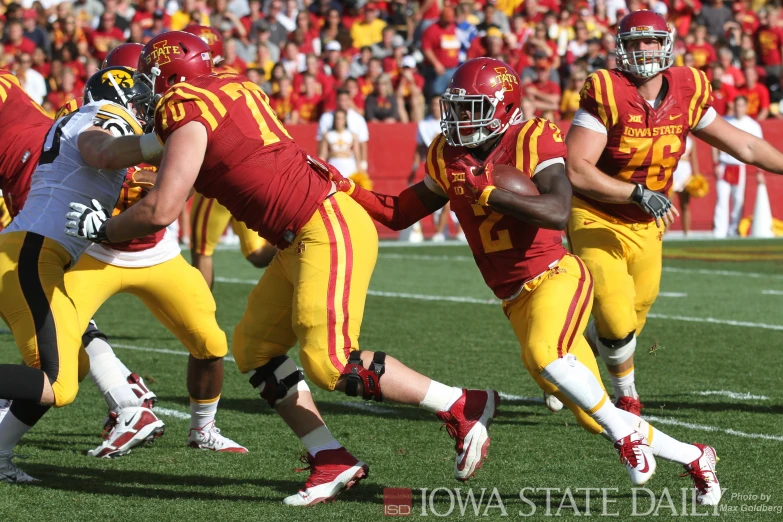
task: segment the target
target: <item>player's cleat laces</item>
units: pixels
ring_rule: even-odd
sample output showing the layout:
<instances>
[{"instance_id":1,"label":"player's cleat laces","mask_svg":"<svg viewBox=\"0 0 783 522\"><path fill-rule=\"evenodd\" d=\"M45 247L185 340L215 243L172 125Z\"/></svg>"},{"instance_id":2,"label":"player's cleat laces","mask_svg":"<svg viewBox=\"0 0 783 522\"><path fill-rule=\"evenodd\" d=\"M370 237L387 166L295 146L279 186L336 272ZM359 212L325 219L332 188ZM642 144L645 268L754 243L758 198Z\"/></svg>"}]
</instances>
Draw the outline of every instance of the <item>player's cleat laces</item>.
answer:
<instances>
[{"instance_id":1,"label":"player's cleat laces","mask_svg":"<svg viewBox=\"0 0 783 522\"><path fill-rule=\"evenodd\" d=\"M685 466L685 472L680 475L683 477L690 476L697 491L696 502L702 505L717 505L722 497L722 490L715 471L717 463L719 460L715 451L711 446L699 444L695 444L702 452L701 456L691 463Z\"/></svg>"},{"instance_id":2,"label":"player's cleat laces","mask_svg":"<svg viewBox=\"0 0 783 522\"><path fill-rule=\"evenodd\" d=\"M618 452L620 457L620 462L624 464L634 485L643 485L652 477L655 472L657 465L653 453L646 440L641 434L635 432L615 442L614 445Z\"/></svg>"}]
</instances>

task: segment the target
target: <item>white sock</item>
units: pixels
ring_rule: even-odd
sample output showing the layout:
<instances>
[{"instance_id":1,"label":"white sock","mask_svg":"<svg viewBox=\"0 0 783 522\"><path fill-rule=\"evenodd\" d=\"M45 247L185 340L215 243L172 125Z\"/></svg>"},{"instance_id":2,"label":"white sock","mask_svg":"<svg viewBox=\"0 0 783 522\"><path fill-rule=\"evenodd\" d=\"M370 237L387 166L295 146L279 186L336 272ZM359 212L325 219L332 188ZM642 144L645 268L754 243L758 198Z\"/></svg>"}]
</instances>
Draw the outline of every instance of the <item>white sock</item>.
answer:
<instances>
[{"instance_id":1,"label":"white sock","mask_svg":"<svg viewBox=\"0 0 783 522\"><path fill-rule=\"evenodd\" d=\"M128 383L120 368L125 366L115 356L110 346L101 338L95 337L85 349L90 359L90 375L112 411L116 411L128 407L136 407L141 405L140 401Z\"/></svg>"},{"instance_id":2,"label":"white sock","mask_svg":"<svg viewBox=\"0 0 783 522\"><path fill-rule=\"evenodd\" d=\"M610 373L615 399L622 397L631 397L636 399L639 397L635 387L634 370L632 369L627 374L620 377L614 375Z\"/></svg>"},{"instance_id":3,"label":"white sock","mask_svg":"<svg viewBox=\"0 0 783 522\"><path fill-rule=\"evenodd\" d=\"M572 354L568 354L564 357L554 361L545 367L541 374L546 379L557 386L562 393L588 414L604 429L611 440L616 441L634 432L617 413L617 408L612 404L603 388L591 371Z\"/></svg>"},{"instance_id":4,"label":"white sock","mask_svg":"<svg viewBox=\"0 0 783 522\"><path fill-rule=\"evenodd\" d=\"M0 452L5 452L12 451L22 438L31 428L31 427L22 422L9 412L4 417L0 425Z\"/></svg>"},{"instance_id":5,"label":"white sock","mask_svg":"<svg viewBox=\"0 0 783 522\"><path fill-rule=\"evenodd\" d=\"M420 406L425 409L434 413L448 411L458 399L462 396L463 390L457 387L447 386L432 379L424 399L421 401Z\"/></svg>"},{"instance_id":6,"label":"white sock","mask_svg":"<svg viewBox=\"0 0 783 522\"><path fill-rule=\"evenodd\" d=\"M215 402L204 403L206 402L196 402L192 398L190 404L191 420L190 429L201 429L214 421L219 401L219 397L213 401Z\"/></svg>"},{"instance_id":7,"label":"white sock","mask_svg":"<svg viewBox=\"0 0 783 522\"><path fill-rule=\"evenodd\" d=\"M639 417L629 412L622 410L618 410L621 415L628 424L647 438L649 446L651 447L655 455L667 460L684 465L689 464L701 456L701 450L697 447L693 445L681 442L662 432Z\"/></svg>"},{"instance_id":8,"label":"white sock","mask_svg":"<svg viewBox=\"0 0 783 522\"><path fill-rule=\"evenodd\" d=\"M319 451L339 449L343 446L333 437L328 429L325 425L322 425L301 438L300 440L307 450L310 455L315 456Z\"/></svg>"},{"instance_id":9,"label":"white sock","mask_svg":"<svg viewBox=\"0 0 783 522\"><path fill-rule=\"evenodd\" d=\"M122 374L126 380L127 382L127 379L133 372L125 366L123 362L118 358L116 358L116 354L115 356L116 360L117 360L118 366Z\"/></svg>"}]
</instances>

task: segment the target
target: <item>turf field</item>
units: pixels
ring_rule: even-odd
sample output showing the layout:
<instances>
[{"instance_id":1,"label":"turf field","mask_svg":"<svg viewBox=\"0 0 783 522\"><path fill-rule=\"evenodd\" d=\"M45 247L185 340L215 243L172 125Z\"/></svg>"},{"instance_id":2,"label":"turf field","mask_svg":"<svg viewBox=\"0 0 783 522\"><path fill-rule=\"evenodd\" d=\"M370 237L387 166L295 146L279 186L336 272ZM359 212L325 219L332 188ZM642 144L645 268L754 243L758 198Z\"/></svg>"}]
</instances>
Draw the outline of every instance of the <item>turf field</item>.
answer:
<instances>
[{"instance_id":1,"label":"turf field","mask_svg":"<svg viewBox=\"0 0 783 522\"><path fill-rule=\"evenodd\" d=\"M188 399L185 387L185 351L133 296L115 296L98 314L97 321L128 366L143 375L159 396L159 413L168 426L166 434L153 445L116 460L90 460L83 452L99 444L105 404L88 378L73 406L50 412L20 445L20 467L42 480L34 486L0 486L0 520L320 520L362 521L384 519L384 488L413 488L413 517L444 515L454 506L447 519L461 518L455 487L463 504L471 486L477 500L486 488L479 514L485 519L502 519L501 501L508 518L546 519L548 487L552 515L570 518L588 508L583 488L607 488L605 510L601 491L591 493L590 517L619 512L615 520L652 519L653 515L633 517L633 494L626 471L605 439L582 432L568 411L552 414L542 406L539 391L523 368L514 334L463 245L408 247L383 245L374 277L364 322L362 347L384 350L437 380L469 387L492 387L504 393L487 463L474 480L463 486L453 480L453 442L430 414L414 408L365 402L315 390L330 429L343 444L372 467L370 477L334 503L304 511L284 508L279 501L299 488L307 474L293 472L302 451L299 443L228 361L218 423L224 433L250 448L249 455L215 455L186 448ZM637 381L647 415L662 430L682 440L712 443L722 458L718 471L727 491L720 516L732 520L781 520L783 452L783 316L783 241L689 242L667 242L662 291L640 340L637 356ZM218 320L229 336L242 314L251 285L261 275L234 251L216 253ZM649 485L659 517L684 514L681 488L690 488L690 479L678 477L681 467L659 460L658 472ZM18 354L7 331L0 338L0 362L18 362ZM637 514L650 511L650 494L637 491ZM475 518L473 507L468 506L463 518ZM421 487L427 489L423 510ZM573 505L564 488L574 495Z\"/></svg>"}]
</instances>

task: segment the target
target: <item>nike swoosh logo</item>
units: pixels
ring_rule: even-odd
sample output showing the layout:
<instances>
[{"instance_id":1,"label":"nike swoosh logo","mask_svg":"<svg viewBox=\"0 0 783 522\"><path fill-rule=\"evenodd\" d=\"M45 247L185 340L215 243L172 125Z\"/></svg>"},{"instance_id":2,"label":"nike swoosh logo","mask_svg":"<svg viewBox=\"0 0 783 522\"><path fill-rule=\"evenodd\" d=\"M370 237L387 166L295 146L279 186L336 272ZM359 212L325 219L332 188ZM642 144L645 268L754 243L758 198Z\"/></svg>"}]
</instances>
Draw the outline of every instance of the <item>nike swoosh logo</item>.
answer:
<instances>
[{"instance_id":1,"label":"nike swoosh logo","mask_svg":"<svg viewBox=\"0 0 783 522\"><path fill-rule=\"evenodd\" d=\"M671 115L670 114L669 119L672 120L676 119L682 116L682 114L677 114L679 115Z\"/></svg>"},{"instance_id":2,"label":"nike swoosh logo","mask_svg":"<svg viewBox=\"0 0 783 522\"><path fill-rule=\"evenodd\" d=\"M125 421L124 420L124 425L126 428L130 426L132 424L133 420L133 418L129 419L131 420Z\"/></svg>"},{"instance_id":3,"label":"nike swoosh logo","mask_svg":"<svg viewBox=\"0 0 783 522\"><path fill-rule=\"evenodd\" d=\"M469 451L472 446L474 442L471 439L471 441L467 447L468 448L464 448L461 460L457 466L458 471L463 471L465 467Z\"/></svg>"},{"instance_id":4,"label":"nike swoosh logo","mask_svg":"<svg viewBox=\"0 0 783 522\"><path fill-rule=\"evenodd\" d=\"M639 450L639 452L644 461L644 468L638 471L641 473L647 473L649 470L649 463L643 451Z\"/></svg>"},{"instance_id":5,"label":"nike swoosh logo","mask_svg":"<svg viewBox=\"0 0 783 522\"><path fill-rule=\"evenodd\" d=\"M589 225L595 223L595 220L584 220L583 225Z\"/></svg>"}]
</instances>

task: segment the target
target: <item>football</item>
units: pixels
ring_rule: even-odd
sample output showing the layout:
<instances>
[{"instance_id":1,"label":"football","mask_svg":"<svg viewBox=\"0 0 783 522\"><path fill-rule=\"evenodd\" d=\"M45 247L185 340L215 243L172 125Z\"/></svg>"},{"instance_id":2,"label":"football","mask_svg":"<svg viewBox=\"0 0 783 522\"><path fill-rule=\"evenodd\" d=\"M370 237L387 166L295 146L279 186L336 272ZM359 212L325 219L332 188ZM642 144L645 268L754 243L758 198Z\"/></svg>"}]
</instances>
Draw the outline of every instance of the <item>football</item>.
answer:
<instances>
[{"instance_id":1,"label":"football","mask_svg":"<svg viewBox=\"0 0 783 522\"><path fill-rule=\"evenodd\" d=\"M493 177L495 186L516 194L527 196L532 196L539 195L537 188L529 176L513 166L504 164L499 164L494 167Z\"/></svg>"}]
</instances>

